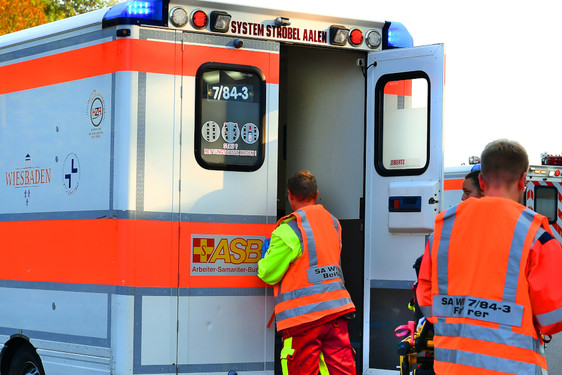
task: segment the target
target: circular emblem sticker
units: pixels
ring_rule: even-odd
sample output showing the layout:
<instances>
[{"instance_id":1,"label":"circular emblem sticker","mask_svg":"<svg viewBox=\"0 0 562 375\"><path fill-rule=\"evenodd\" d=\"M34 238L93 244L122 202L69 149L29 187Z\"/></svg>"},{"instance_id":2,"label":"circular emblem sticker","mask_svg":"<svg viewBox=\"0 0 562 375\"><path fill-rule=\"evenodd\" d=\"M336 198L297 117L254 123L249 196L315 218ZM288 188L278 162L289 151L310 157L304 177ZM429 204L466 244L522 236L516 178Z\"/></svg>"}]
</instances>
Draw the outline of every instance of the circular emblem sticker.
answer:
<instances>
[{"instance_id":1,"label":"circular emblem sticker","mask_svg":"<svg viewBox=\"0 0 562 375\"><path fill-rule=\"evenodd\" d=\"M259 132L258 128L255 124L251 123L247 123L242 127L241 136L242 134L242 139L248 144L252 144L256 142L259 136Z\"/></svg>"},{"instance_id":2,"label":"circular emblem sticker","mask_svg":"<svg viewBox=\"0 0 562 375\"><path fill-rule=\"evenodd\" d=\"M237 141L240 135L240 131L237 123L231 122L225 122L222 129L222 136L225 141L229 143L233 143Z\"/></svg>"},{"instance_id":3,"label":"circular emblem sticker","mask_svg":"<svg viewBox=\"0 0 562 375\"><path fill-rule=\"evenodd\" d=\"M220 134L220 128L219 126L216 122L212 121L206 121L208 122L204 123L201 130L203 139L208 142L214 142L219 138Z\"/></svg>"},{"instance_id":4,"label":"circular emblem sticker","mask_svg":"<svg viewBox=\"0 0 562 375\"><path fill-rule=\"evenodd\" d=\"M96 97L92 102L91 106L90 107L90 117L92 124L96 127L100 125L103 120L105 108L103 100L101 97Z\"/></svg>"},{"instance_id":5,"label":"circular emblem sticker","mask_svg":"<svg viewBox=\"0 0 562 375\"><path fill-rule=\"evenodd\" d=\"M76 154L70 152L66 158L63 167L63 184L66 191L69 195L73 194L77 189L79 184L80 176L80 167L79 160Z\"/></svg>"}]
</instances>

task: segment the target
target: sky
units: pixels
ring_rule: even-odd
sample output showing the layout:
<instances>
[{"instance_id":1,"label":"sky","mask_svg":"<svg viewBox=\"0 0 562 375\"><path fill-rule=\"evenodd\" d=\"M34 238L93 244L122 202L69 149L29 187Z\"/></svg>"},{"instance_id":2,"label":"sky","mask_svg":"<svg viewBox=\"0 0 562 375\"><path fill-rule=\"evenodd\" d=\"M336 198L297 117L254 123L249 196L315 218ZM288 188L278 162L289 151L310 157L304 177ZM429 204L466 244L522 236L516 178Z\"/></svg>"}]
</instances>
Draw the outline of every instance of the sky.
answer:
<instances>
[{"instance_id":1,"label":"sky","mask_svg":"<svg viewBox=\"0 0 562 375\"><path fill-rule=\"evenodd\" d=\"M562 68L562 52L558 52L562 43L562 33L558 27L561 7L556 0L485 0L462 1L450 0L353 0L341 1L319 0L285 0L277 2L261 0L221 0L227 2L368 20L401 22L409 31L413 38L415 46L444 43L446 57L444 99L444 166L455 166L468 163L469 155L479 155L487 143L496 139L505 138L517 141L526 148L531 164L540 164L540 154L544 152L562 154L562 74L557 70Z\"/></svg>"}]
</instances>

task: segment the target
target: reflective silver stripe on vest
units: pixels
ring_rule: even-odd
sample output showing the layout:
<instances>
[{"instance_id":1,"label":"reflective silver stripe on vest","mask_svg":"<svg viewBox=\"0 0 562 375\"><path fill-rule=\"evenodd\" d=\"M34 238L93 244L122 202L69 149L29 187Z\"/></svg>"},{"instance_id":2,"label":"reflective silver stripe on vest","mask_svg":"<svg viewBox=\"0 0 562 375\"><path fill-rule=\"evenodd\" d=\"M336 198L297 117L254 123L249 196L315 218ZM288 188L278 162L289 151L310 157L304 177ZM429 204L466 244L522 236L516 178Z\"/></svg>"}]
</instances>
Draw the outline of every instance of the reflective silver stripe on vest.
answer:
<instances>
[{"instance_id":1,"label":"reflective silver stripe on vest","mask_svg":"<svg viewBox=\"0 0 562 375\"><path fill-rule=\"evenodd\" d=\"M428 240L430 252L431 252L431 251L433 244L433 236L434 234L433 233L429 235Z\"/></svg>"},{"instance_id":2,"label":"reflective silver stripe on vest","mask_svg":"<svg viewBox=\"0 0 562 375\"><path fill-rule=\"evenodd\" d=\"M304 231L308 246L308 254L310 267L314 267L317 266L317 251L315 241L310 223L308 221L306 214L303 210L297 210L296 212L301 218L301 225ZM304 244L305 243L301 242L301 247L304 253Z\"/></svg>"},{"instance_id":3,"label":"reflective silver stripe on vest","mask_svg":"<svg viewBox=\"0 0 562 375\"><path fill-rule=\"evenodd\" d=\"M526 237L534 217L535 213L529 209L525 209L521 214L517 222L512 239L504 287L503 300L510 302L515 302L522 254Z\"/></svg>"},{"instance_id":4,"label":"reflective silver stripe on vest","mask_svg":"<svg viewBox=\"0 0 562 375\"><path fill-rule=\"evenodd\" d=\"M498 329L459 323L449 323L445 324L444 320L439 320L439 324L434 325L435 334L439 336L454 337L461 337L486 341L494 343L507 345L519 348L538 352L542 346L539 341L530 336L525 335L513 332L510 327L502 326Z\"/></svg>"},{"instance_id":5,"label":"reflective silver stripe on vest","mask_svg":"<svg viewBox=\"0 0 562 375\"><path fill-rule=\"evenodd\" d=\"M340 290L345 290L345 287L343 283L338 281L339 282L333 282L322 284L317 284L303 288L298 289L291 291L286 292L275 297L275 304L298 298L329 292Z\"/></svg>"},{"instance_id":6,"label":"reflective silver stripe on vest","mask_svg":"<svg viewBox=\"0 0 562 375\"><path fill-rule=\"evenodd\" d=\"M439 294L446 294L448 289L448 266L449 246L452 229L455 219L457 206L453 206L446 211L443 217L443 221L437 257L437 273Z\"/></svg>"},{"instance_id":7,"label":"reflective silver stripe on vest","mask_svg":"<svg viewBox=\"0 0 562 375\"><path fill-rule=\"evenodd\" d=\"M547 374L547 372L543 372L542 368L536 364L532 364L511 359L507 359L488 355L469 352L458 350L435 348L435 361L459 364L470 366L506 373L521 375L528 375ZM475 369L475 375L477 372Z\"/></svg>"},{"instance_id":8,"label":"reflective silver stripe on vest","mask_svg":"<svg viewBox=\"0 0 562 375\"><path fill-rule=\"evenodd\" d=\"M302 234L298 226L298 224L296 220L290 220L285 223L285 224L289 225L289 226L295 233L299 240L301 245L301 249L304 249L303 245L303 241Z\"/></svg>"},{"instance_id":9,"label":"reflective silver stripe on vest","mask_svg":"<svg viewBox=\"0 0 562 375\"><path fill-rule=\"evenodd\" d=\"M315 241L311 227L306 214L303 210L298 210L294 213L299 215L301 219L301 224L306 236L308 247L309 264L310 268L317 267L318 263L317 256L317 250ZM337 219L332 215L330 214L333 220L335 229L338 235L340 243L340 250L341 248L341 238L339 235L339 227ZM304 245L302 236L299 236L299 240L301 241L301 248L304 252ZM297 232L300 233L300 230Z\"/></svg>"},{"instance_id":10,"label":"reflective silver stripe on vest","mask_svg":"<svg viewBox=\"0 0 562 375\"><path fill-rule=\"evenodd\" d=\"M325 301L320 302L301 306L290 309L277 313L276 312L277 322L288 319L307 314L317 312L338 308L347 304L352 303L351 298L340 298L342 299L337 299Z\"/></svg>"},{"instance_id":11,"label":"reflective silver stripe on vest","mask_svg":"<svg viewBox=\"0 0 562 375\"><path fill-rule=\"evenodd\" d=\"M556 323L562 322L562 308L557 309L546 313L538 314L535 316L537 320L537 321L541 327L545 327Z\"/></svg>"},{"instance_id":12,"label":"reflective silver stripe on vest","mask_svg":"<svg viewBox=\"0 0 562 375\"><path fill-rule=\"evenodd\" d=\"M433 313L432 306L419 306L422 314L427 317L429 317L433 316Z\"/></svg>"},{"instance_id":13,"label":"reflective silver stripe on vest","mask_svg":"<svg viewBox=\"0 0 562 375\"><path fill-rule=\"evenodd\" d=\"M333 224L337 234L338 234L339 242L339 247L341 251L342 245L342 240L340 235L339 234L339 222L335 216L333 215L331 215L333 220Z\"/></svg>"}]
</instances>

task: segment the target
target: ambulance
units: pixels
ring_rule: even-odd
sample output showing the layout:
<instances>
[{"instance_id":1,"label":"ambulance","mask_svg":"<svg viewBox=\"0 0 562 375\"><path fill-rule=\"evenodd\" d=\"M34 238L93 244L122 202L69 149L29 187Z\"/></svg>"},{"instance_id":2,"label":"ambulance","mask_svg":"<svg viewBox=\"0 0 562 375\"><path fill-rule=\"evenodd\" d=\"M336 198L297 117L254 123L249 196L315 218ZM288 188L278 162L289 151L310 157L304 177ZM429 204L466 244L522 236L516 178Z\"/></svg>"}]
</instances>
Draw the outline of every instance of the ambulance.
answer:
<instances>
[{"instance_id":1,"label":"ambulance","mask_svg":"<svg viewBox=\"0 0 562 375\"><path fill-rule=\"evenodd\" d=\"M310 170L318 179L321 203L339 219L343 227L342 266L346 284L357 307L357 316L350 324L352 344L357 352L358 374L395 374L399 365L393 328L412 317L407 307L415 274L412 264L423 251L425 236L432 231L434 217L442 209L443 169L442 144L442 103L444 50L441 44L414 47L412 37L401 23L341 18L195 0L145 0L123 2L107 8L0 37L0 233L2 258L0 262L0 370L2 374L79 375L180 374L270 374L279 373L279 337L268 324L273 310L272 289L256 277L263 241L272 233L278 218L292 211L286 199L286 179L297 170ZM377 14L365 14L366 19L377 19Z\"/></svg>"},{"instance_id":2,"label":"ambulance","mask_svg":"<svg viewBox=\"0 0 562 375\"><path fill-rule=\"evenodd\" d=\"M530 166L527 177L525 200L525 205L529 208L547 217L554 236L558 241L562 243L562 155L543 153L541 156L541 166Z\"/></svg>"},{"instance_id":3,"label":"ambulance","mask_svg":"<svg viewBox=\"0 0 562 375\"><path fill-rule=\"evenodd\" d=\"M554 236L558 241L562 243L562 155L556 154L543 153L541 156L541 165L531 165L527 173L526 190L522 204L535 211L547 217ZM465 175L479 166L478 163L444 168L444 179L443 208L446 209L461 202L462 193L462 185Z\"/></svg>"}]
</instances>

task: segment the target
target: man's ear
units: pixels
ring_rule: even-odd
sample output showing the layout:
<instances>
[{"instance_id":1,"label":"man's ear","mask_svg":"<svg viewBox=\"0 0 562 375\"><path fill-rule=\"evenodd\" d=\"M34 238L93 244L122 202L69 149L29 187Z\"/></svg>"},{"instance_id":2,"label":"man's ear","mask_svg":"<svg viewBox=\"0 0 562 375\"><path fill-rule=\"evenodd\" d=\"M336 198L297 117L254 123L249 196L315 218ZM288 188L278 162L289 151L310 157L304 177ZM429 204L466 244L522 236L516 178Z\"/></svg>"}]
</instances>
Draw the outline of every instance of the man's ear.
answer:
<instances>
[{"instance_id":1,"label":"man's ear","mask_svg":"<svg viewBox=\"0 0 562 375\"><path fill-rule=\"evenodd\" d=\"M478 173L478 178L480 187L483 192L485 189L485 183L483 179L482 173L480 173L479 175Z\"/></svg>"},{"instance_id":2,"label":"man's ear","mask_svg":"<svg viewBox=\"0 0 562 375\"><path fill-rule=\"evenodd\" d=\"M526 183L526 178L527 174L526 172L519 178L518 183L518 189L519 191L523 191L525 189Z\"/></svg>"}]
</instances>

